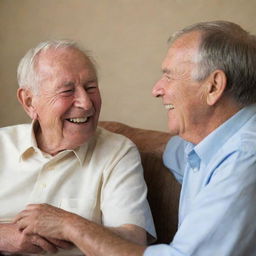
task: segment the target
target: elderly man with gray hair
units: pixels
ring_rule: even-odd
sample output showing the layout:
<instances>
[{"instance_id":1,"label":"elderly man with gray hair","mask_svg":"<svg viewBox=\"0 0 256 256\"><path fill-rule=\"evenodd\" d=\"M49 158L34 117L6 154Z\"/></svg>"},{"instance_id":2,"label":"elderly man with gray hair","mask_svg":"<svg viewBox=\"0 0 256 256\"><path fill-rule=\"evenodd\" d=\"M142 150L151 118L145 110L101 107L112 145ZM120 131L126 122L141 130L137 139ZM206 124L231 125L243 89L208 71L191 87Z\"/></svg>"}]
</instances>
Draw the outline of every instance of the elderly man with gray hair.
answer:
<instances>
[{"instance_id":1,"label":"elderly man with gray hair","mask_svg":"<svg viewBox=\"0 0 256 256\"><path fill-rule=\"evenodd\" d=\"M146 197L147 191L143 176L143 172L138 151L133 143L123 136L111 133L97 126L101 105L101 99L95 66L91 58L80 49L73 42L65 41L52 41L42 43L27 52L21 61L18 68L18 76L19 88L17 92L18 99L26 112L32 120L32 124L17 125L0 129L0 236L0 252L8 255L13 253L21 255L49 253L54 255L59 249L59 255L79 255L83 253L75 248L69 249L74 245L61 237L54 238L50 235L42 236L37 233L27 234L13 221L15 216L27 206L31 207L36 204L43 205L44 209L55 207L71 214L76 214L94 224L104 225L109 232L114 233L123 238L142 245L146 245L146 232L154 237L155 232L151 214ZM58 221L54 224L60 223L63 213L59 211ZM44 216L45 220L51 220L50 216ZM89 225L88 229L94 228Z\"/></svg>"},{"instance_id":2,"label":"elderly man with gray hair","mask_svg":"<svg viewBox=\"0 0 256 256\"><path fill-rule=\"evenodd\" d=\"M255 204L256 188L256 68L256 38L234 23L223 21L197 23L176 33L170 41L170 46L167 55L162 64L163 75L153 88L153 96L161 97L168 114L168 125L172 137L167 146L164 155L164 162L182 185L179 210L179 224L177 232L170 244L153 245L148 247L138 245L125 240L111 233L95 223L93 229L88 221L83 219L77 215L68 213L55 208L47 209L38 205L30 206L16 217L16 223L27 234L37 234L54 238L60 238L75 243L86 255L99 255L124 256L128 255L163 256L256 256L256 208ZM56 217L62 213L60 220Z\"/></svg>"}]
</instances>

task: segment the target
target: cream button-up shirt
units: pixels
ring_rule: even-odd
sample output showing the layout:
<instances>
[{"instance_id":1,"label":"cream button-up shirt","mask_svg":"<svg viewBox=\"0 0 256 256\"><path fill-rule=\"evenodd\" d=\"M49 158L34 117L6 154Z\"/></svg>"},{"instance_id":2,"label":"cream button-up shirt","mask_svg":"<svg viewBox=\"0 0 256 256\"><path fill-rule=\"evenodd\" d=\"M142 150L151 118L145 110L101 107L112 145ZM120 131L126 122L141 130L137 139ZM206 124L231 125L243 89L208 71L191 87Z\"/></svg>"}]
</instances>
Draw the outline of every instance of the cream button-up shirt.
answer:
<instances>
[{"instance_id":1,"label":"cream button-up shirt","mask_svg":"<svg viewBox=\"0 0 256 256\"><path fill-rule=\"evenodd\" d=\"M115 227L125 224L133 224L141 227L154 237L155 231L149 206L146 198L147 190L145 183L139 154L134 144L123 136L98 128L94 137L82 146L74 150L65 150L53 156L44 153L37 146L33 130L33 125L26 124L0 128L0 222L10 221L18 213L31 203L47 203L77 214L102 225ZM60 255L74 255L73 250L60 252Z\"/></svg>"}]
</instances>

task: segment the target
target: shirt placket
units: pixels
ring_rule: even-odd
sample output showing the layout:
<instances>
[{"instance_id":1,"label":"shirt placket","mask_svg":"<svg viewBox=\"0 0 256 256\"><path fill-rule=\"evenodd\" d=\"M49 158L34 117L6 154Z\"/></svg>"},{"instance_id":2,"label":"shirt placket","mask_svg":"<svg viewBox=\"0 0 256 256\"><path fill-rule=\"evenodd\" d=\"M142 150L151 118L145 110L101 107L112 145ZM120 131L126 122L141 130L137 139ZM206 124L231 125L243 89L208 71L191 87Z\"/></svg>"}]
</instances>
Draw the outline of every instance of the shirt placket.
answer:
<instances>
[{"instance_id":1,"label":"shirt placket","mask_svg":"<svg viewBox=\"0 0 256 256\"><path fill-rule=\"evenodd\" d=\"M187 163L185 167L185 169L182 186L180 202L179 211L179 225L180 225L188 213L189 213L200 186L201 182L200 174L199 169L200 171L200 159L193 149L187 156Z\"/></svg>"}]
</instances>

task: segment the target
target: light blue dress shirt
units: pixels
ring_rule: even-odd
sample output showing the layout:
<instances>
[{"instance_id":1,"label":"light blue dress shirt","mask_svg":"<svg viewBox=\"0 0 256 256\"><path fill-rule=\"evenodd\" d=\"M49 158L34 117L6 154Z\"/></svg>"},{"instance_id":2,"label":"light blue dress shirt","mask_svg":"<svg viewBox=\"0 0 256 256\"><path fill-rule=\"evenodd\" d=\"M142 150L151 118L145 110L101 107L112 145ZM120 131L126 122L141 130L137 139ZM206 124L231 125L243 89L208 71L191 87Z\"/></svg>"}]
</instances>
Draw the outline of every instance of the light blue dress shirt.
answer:
<instances>
[{"instance_id":1,"label":"light blue dress shirt","mask_svg":"<svg viewBox=\"0 0 256 256\"><path fill-rule=\"evenodd\" d=\"M163 157L165 165L172 171L176 178L182 185L179 210L179 223L178 230L172 242L168 245L163 244L150 246L146 249L144 256L256 256L256 105L252 105L244 108L220 126L197 145L185 141L178 137L173 137L168 143Z\"/></svg>"}]
</instances>

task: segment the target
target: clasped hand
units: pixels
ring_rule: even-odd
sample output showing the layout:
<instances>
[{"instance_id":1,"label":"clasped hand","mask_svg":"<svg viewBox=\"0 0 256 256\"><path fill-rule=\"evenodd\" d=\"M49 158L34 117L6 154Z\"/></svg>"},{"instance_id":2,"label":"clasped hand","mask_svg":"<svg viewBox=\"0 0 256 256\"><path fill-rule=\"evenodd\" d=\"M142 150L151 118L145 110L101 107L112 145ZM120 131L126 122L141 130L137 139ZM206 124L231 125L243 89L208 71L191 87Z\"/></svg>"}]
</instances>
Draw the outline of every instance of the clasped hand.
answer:
<instances>
[{"instance_id":1,"label":"clasped hand","mask_svg":"<svg viewBox=\"0 0 256 256\"><path fill-rule=\"evenodd\" d=\"M70 213L58 208L45 204L30 204L21 212L15 217L13 224L17 226L23 237L23 240L27 242L29 241L31 242L33 251L24 248L25 251L31 253L39 253L46 252L57 253L58 248L65 249L71 249L74 245L66 240L68 240L63 234L63 229L64 219L70 215Z\"/></svg>"}]
</instances>

